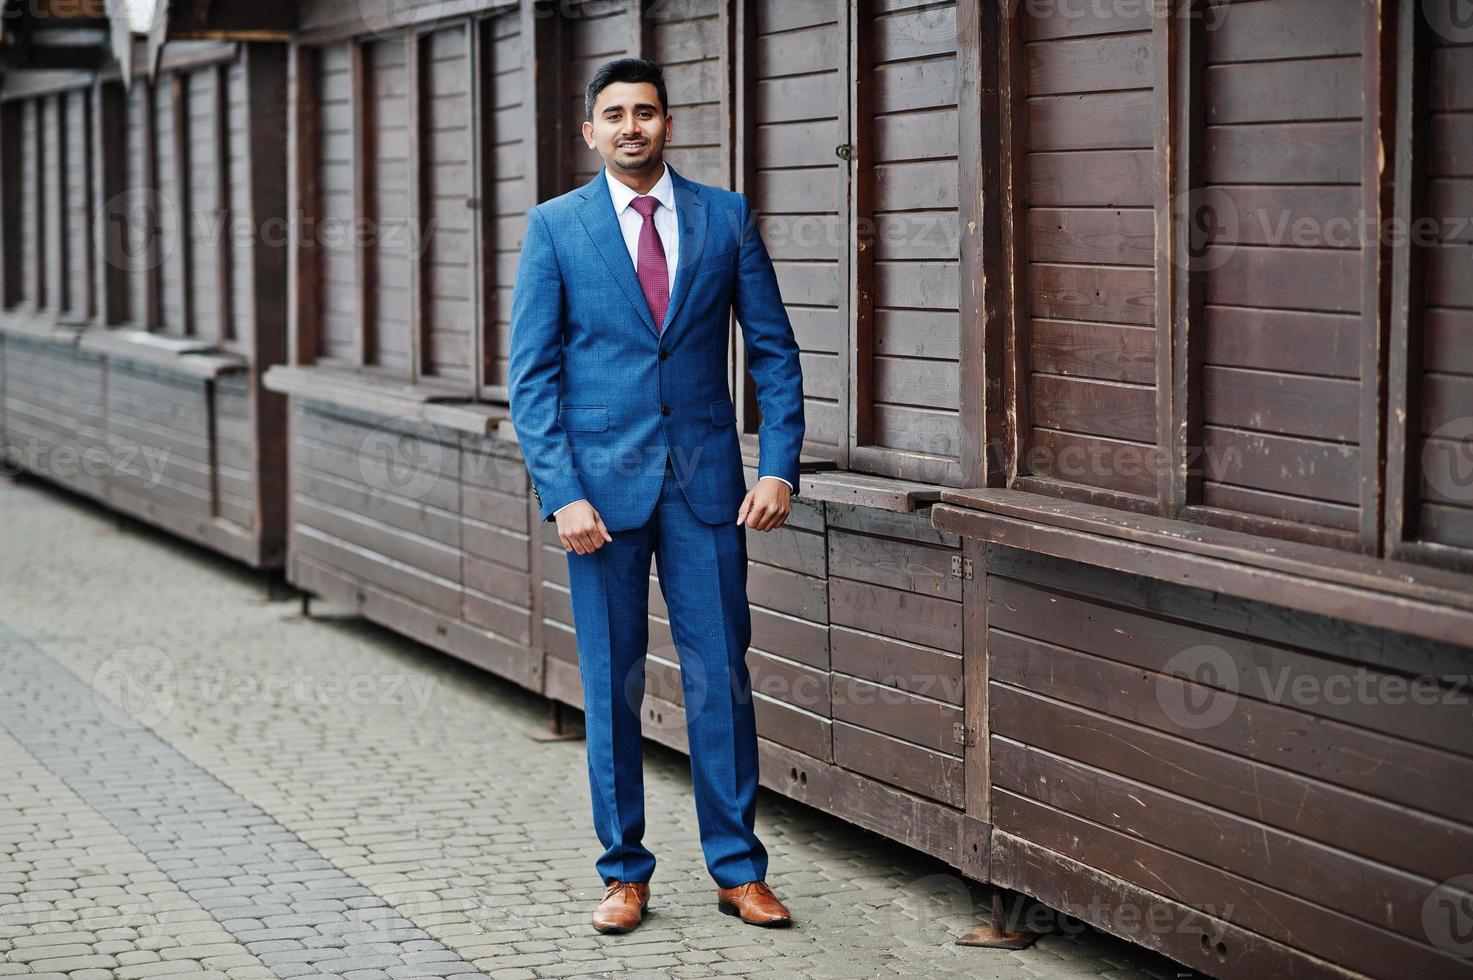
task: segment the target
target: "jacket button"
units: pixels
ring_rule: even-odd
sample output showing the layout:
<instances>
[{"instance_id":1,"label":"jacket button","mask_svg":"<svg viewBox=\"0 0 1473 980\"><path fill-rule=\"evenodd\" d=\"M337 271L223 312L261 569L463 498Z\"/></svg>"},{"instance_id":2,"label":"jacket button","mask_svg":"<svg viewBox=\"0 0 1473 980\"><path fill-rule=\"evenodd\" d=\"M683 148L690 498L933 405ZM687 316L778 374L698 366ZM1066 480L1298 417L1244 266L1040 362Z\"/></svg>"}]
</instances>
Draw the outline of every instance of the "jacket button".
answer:
<instances>
[{"instance_id":1,"label":"jacket button","mask_svg":"<svg viewBox=\"0 0 1473 980\"><path fill-rule=\"evenodd\" d=\"M659 360L665 360L669 355L668 350L663 350L663 349L659 351Z\"/></svg>"},{"instance_id":2,"label":"jacket button","mask_svg":"<svg viewBox=\"0 0 1473 980\"><path fill-rule=\"evenodd\" d=\"M669 406L662 406L661 411L662 416L669 416L671 411Z\"/></svg>"}]
</instances>

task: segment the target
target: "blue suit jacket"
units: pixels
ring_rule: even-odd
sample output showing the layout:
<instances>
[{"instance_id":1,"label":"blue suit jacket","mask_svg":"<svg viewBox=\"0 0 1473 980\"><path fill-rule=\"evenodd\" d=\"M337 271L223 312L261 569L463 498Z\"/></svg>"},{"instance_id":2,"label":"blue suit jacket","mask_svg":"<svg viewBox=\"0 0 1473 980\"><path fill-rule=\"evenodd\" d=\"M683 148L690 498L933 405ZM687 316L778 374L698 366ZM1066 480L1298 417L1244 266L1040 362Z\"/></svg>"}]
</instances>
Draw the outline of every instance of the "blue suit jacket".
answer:
<instances>
[{"instance_id":1,"label":"blue suit jacket","mask_svg":"<svg viewBox=\"0 0 1473 980\"><path fill-rule=\"evenodd\" d=\"M586 496L611 531L638 527L649 519L661 489L667 454L691 509L706 523L734 522L747 489L727 377L730 312L734 311L741 327L761 414L758 476L778 475L798 487L798 462L805 429L799 350L782 303L774 270L743 195L687 180L670 168L680 225L679 260L663 330L658 333L627 251L603 171L580 188L534 207L529 215L512 301L509 376L510 411L544 522L565 504Z\"/></svg>"}]
</instances>

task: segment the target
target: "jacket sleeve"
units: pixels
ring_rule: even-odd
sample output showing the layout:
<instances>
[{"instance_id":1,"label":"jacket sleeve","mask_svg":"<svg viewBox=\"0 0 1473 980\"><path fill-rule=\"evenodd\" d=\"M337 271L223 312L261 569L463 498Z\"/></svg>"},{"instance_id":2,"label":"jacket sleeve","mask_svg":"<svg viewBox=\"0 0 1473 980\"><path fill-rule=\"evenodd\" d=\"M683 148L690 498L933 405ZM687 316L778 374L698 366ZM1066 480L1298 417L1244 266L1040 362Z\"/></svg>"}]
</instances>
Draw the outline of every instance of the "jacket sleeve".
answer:
<instances>
[{"instance_id":1,"label":"jacket sleeve","mask_svg":"<svg viewBox=\"0 0 1473 980\"><path fill-rule=\"evenodd\" d=\"M745 195L739 195L741 211L738 226L740 238L737 277L732 307L742 329L748 368L753 378L762 419L759 431L759 476L777 476L796 488L799 481L799 459L805 432L803 383L798 346L780 294L774 269Z\"/></svg>"},{"instance_id":2,"label":"jacket sleeve","mask_svg":"<svg viewBox=\"0 0 1473 980\"><path fill-rule=\"evenodd\" d=\"M554 511L585 496L568 437L559 420L564 298L560 272L548 225L540 210L534 207L529 216L514 287L510 317L509 408L543 521L553 520Z\"/></svg>"}]
</instances>

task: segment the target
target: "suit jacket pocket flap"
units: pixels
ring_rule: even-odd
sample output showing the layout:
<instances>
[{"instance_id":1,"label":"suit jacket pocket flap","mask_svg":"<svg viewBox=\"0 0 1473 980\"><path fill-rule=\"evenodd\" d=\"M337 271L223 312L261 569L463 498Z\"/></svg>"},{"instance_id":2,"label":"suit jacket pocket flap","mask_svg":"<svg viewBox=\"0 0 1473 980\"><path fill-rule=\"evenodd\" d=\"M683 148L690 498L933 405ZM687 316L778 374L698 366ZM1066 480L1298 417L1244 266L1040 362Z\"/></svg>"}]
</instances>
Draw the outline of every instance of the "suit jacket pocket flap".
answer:
<instances>
[{"instance_id":1,"label":"suit jacket pocket flap","mask_svg":"<svg viewBox=\"0 0 1473 980\"><path fill-rule=\"evenodd\" d=\"M609 419L607 406L584 406L564 405L559 408L559 421L564 429L579 431L602 431L608 429Z\"/></svg>"},{"instance_id":2,"label":"suit jacket pocket flap","mask_svg":"<svg viewBox=\"0 0 1473 980\"><path fill-rule=\"evenodd\" d=\"M735 420L735 414L734 407L729 398L722 398L710 403L709 409L712 422L717 425L733 424Z\"/></svg>"}]
</instances>

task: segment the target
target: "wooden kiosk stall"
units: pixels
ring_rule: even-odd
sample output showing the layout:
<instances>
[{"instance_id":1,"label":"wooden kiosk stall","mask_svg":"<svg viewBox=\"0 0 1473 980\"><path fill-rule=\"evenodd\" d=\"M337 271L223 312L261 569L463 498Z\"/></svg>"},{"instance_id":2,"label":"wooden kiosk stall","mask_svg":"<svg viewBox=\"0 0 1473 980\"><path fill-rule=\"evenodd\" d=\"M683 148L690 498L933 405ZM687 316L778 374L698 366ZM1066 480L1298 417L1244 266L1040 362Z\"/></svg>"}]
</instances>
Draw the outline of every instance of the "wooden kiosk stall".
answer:
<instances>
[{"instance_id":1,"label":"wooden kiosk stall","mask_svg":"<svg viewBox=\"0 0 1473 980\"><path fill-rule=\"evenodd\" d=\"M0 400L6 463L82 492L118 510L262 569L281 566L284 534L284 401L260 387L264 370L285 358L285 147L284 142L285 30L269 4L255 3L250 42L227 41L232 32L213 22L193 38L180 18L146 38L107 20L102 1L18 13L5 27L18 33L0 73L0 184L3 189L3 310L0 314ZM238 3L221 3L211 15L240 27Z\"/></svg>"},{"instance_id":2,"label":"wooden kiosk stall","mask_svg":"<svg viewBox=\"0 0 1473 980\"><path fill-rule=\"evenodd\" d=\"M972 440L985 451L963 488L945 488L929 515L934 528L960 536L969 562L966 716L978 739L967 747L965 839L982 845L982 875L1220 977L1473 977L1466 910L1473 907L1473 697L1473 231L1473 35L1442 3L1260 0L1227 4L1172 4L1167 17L1078 5L1071 15L984 16L984 118L996 120L996 164L982 173L982 276L971 279L983 310L985 421Z\"/></svg>"}]
</instances>

